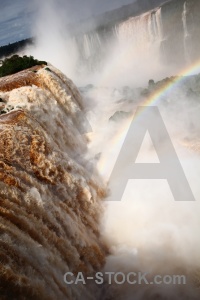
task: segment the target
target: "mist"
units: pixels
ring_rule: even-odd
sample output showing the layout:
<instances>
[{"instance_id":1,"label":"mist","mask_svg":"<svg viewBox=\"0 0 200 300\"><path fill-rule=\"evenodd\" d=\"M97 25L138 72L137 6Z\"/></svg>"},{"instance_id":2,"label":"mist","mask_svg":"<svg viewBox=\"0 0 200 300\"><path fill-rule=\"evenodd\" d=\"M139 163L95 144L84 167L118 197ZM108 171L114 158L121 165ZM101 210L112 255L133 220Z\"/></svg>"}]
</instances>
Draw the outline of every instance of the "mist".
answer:
<instances>
[{"instance_id":1,"label":"mist","mask_svg":"<svg viewBox=\"0 0 200 300\"><path fill-rule=\"evenodd\" d=\"M81 51L85 51L79 48L75 37L73 31L77 31L83 35L84 33L81 28L81 21L83 21L92 18L89 23L91 27L96 27L94 16L103 13L108 10L114 9L121 6L134 1L124 0L117 1L117 0L100 2L93 0L86 0L84 4L78 0L72 2L61 0L57 1L53 0L47 1L48 0L43 1L35 0L33 5L35 12L31 31L32 31L31 35L35 37L35 41L34 46L27 47L23 53L30 54L39 58L44 59L54 65L69 76L71 78L79 85L91 83L91 82L96 83L101 80L102 72L103 69L107 70L107 61L104 62L100 70L97 70L91 74L86 65L82 64L81 59ZM113 56L115 44L111 42L109 49L113 50L106 55L109 61L112 55ZM87 73L88 79L84 78Z\"/></svg>"},{"instance_id":2,"label":"mist","mask_svg":"<svg viewBox=\"0 0 200 300\"><path fill-rule=\"evenodd\" d=\"M105 203L105 212L102 218L101 227L102 239L109 247L110 252L103 272L150 272L149 278L152 279L154 275L179 275L186 275L188 284L179 286L171 285L144 286L138 285L117 285L113 282L111 287L108 283L103 292L104 297L111 297L111 299L133 299L134 292L134 299L179 299L199 299L198 290L194 288L193 283L198 282L200 263L200 238L198 234L200 223L199 219L200 207L199 197L200 191L199 185L200 173L199 150L198 144L200 124L198 118L200 108L199 103L192 98L185 95L183 83L173 88L165 97L164 102L158 105L161 114L196 201L194 202L175 201L169 185L166 180L128 180L121 202L113 200L115 182L109 182L110 175L114 166L138 104L137 101L143 103L137 89L132 97L133 101L127 100L123 89L105 89L95 88L88 93L89 99L94 99L96 106L89 112L87 117L93 129L90 136L91 140L89 147L90 154L100 153L97 166L102 177L108 184L108 196ZM138 163L160 163L149 135L147 134L144 139L136 161ZM118 111L130 112L131 116L125 118L121 117L115 121L108 120ZM132 151L131 146L123 162L124 171L132 162ZM123 178L123 169L121 173L119 178Z\"/></svg>"},{"instance_id":3,"label":"mist","mask_svg":"<svg viewBox=\"0 0 200 300\"><path fill-rule=\"evenodd\" d=\"M68 22L67 16L68 12L62 10L61 1L57 3L55 1L51 0L49 1L35 1L35 5L37 9L37 11L32 29L32 34L35 38L35 43L33 46L29 46L25 51L27 53L39 58L42 58L54 65L73 79L75 74L75 65L77 58L76 48L74 46L69 34L66 29Z\"/></svg>"},{"instance_id":4,"label":"mist","mask_svg":"<svg viewBox=\"0 0 200 300\"><path fill-rule=\"evenodd\" d=\"M113 27L112 31L107 33L108 39L103 33L94 31L91 29L96 27L94 14L99 14L107 9L118 7L126 3L114 0L111 4L102 3L102 8L96 1L87 2L85 6L76 1L73 5L62 0L58 2L52 0L41 2L35 0L35 10L36 12L32 29L32 34L35 38L34 46L28 47L25 52L41 59L44 59L54 65L74 80L77 85L81 86L89 84L93 84L99 86L110 86L114 87L127 85L133 87L145 86L148 80L152 78L156 80L175 74L180 70L175 66L169 65L163 62L160 56L160 45L162 41L162 32L161 15L159 10L155 14L144 14L140 17L131 18L126 21L121 22L117 27ZM88 34L84 33L80 20L86 16L85 9L89 17L93 16L88 25L90 30ZM154 28L149 28L151 21Z\"/></svg>"},{"instance_id":5,"label":"mist","mask_svg":"<svg viewBox=\"0 0 200 300\"><path fill-rule=\"evenodd\" d=\"M105 210L101 222L101 238L108 246L110 254L107 258L104 271L119 271L127 273L131 271L150 272L151 276L155 274L185 274L188 279L188 284L184 286L166 285L156 286L106 285L102 292L104 299L133 299L133 294L135 299L199 299L197 292L193 285L194 278L200 269L200 237L199 233L200 221L199 217L200 211L200 189L199 185L200 173L199 148L195 151L191 147L199 141L199 103L186 92L193 87L192 83L183 91L181 84L173 89L158 106L196 201L191 203L175 201L166 180L129 180L121 202L113 202L111 189L104 204ZM36 35L36 47L27 50L39 59L45 59L57 67L81 87L84 100L87 118L92 128L92 132L88 134L89 143L87 156L96 161L97 168L109 190L109 177L118 155L137 106L144 101L145 97L142 93L148 86L148 80L153 79L157 81L169 76L178 74L186 64L173 65L163 60L159 50L162 40L162 27L159 10L155 13L156 30L155 35L151 37L151 32L147 32L152 16L145 15L141 18L122 22L116 30L118 40L110 39L107 44L103 44L100 35L95 36L99 41L100 54L104 55L103 62L95 69L95 63L99 63L98 57L92 58L97 48L88 46L88 58L83 63L75 38L65 29L68 23L67 19L71 11L65 12L52 1L50 6L49 1L40 3L40 10L35 22L33 31ZM156 162L154 150L152 146L151 140L148 136L144 142L142 152L138 158L140 162ZM113 122L108 120L116 113L121 111L129 113L128 117ZM124 170L131 162L131 148L128 154L124 159ZM83 45L88 45L88 40L94 40L93 32L89 38L84 37ZM88 88L87 84L94 84ZM129 40L132 35L134 40Z\"/></svg>"}]
</instances>

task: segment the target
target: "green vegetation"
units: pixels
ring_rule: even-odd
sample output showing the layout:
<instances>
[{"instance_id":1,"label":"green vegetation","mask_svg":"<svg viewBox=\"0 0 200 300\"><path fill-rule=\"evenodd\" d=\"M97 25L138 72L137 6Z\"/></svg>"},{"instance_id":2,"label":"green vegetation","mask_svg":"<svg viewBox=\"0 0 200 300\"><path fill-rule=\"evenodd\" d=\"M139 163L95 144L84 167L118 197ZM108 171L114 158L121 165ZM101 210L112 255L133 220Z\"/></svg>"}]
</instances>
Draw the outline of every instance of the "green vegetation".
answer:
<instances>
[{"instance_id":1,"label":"green vegetation","mask_svg":"<svg viewBox=\"0 0 200 300\"><path fill-rule=\"evenodd\" d=\"M35 57L31 56L25 56L21 57L17 55L13 55L13 56L2 61L2 64L0 68L0 77L1 77L13 74L18 72L32 67L38 65L47 65L47 62L43 61L39 61L33 58Z\"/></svg>"}]
</instances>

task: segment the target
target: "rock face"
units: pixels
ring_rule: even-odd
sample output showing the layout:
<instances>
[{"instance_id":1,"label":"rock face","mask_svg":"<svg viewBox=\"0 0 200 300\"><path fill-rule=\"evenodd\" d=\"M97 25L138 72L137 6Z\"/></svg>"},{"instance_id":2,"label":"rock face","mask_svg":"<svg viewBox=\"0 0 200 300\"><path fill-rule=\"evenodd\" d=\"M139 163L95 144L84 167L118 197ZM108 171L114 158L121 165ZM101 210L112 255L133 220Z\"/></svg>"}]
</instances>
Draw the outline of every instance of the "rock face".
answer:
<instances>
[{"instance_id":1,"label":"rock face","mask_svg":"<svg viewBox=\"0 0 200 300\"><path fill-rule=\"evenodd\" d=\"M0 299L49 299L96 299L97 292L95 286L89 285L65 285L63 278L64 274L69 271L75 274L80 271L90 275L95 271L101 268L104 262L105 248L99 239L98 222L101 209L100 199L104 196L104 190L100 181L95 174L92 178L86 167L87 163L82 157L87 148L83 127L87 130L87 123L84 119L80 94L72 82L55 68L49 67L48 69L42 68L31 69L0 79L0 91L1 105L4 110L10 105L11 109L8 113L3 113L0 117L0 275Z\"/></svg>"},{"instance_id":2,"label":"rock face","mask_svg":"<svg viewBox=\"0 0 200 300\"><path fill-rule=\"evenodd\" d=\"M185 63L190 63L194 62L200 58L199 51L200 53L200 33L199 29L200 23L200 2L197 0L172 0L164 4L161 9L162 13L163 35L163 40L161 46L163 58L168 62L174 64L178 64L182 65Z\"/></svg>"},{"instance_id":3,"label":"rock face","mask_svg":"<svg viewBox=\"0 0 200 300\"><path fill-rule=\"evenodd\" d=\"M109 12L109 20L114 20L111 22L100 22L98 28L88 30L87 33L77 35L76 39L78 51L80 54L80 59L83 64L86 62L90 69L99 68L103 64L105 57L109 57L110 51L112 54L112 46L115 45L115 51L120 54L120 47L134 48L130 57L134 57L134 53L139 49L141 54L142 51L147 52L151 49L154 49L154 55L160 56L160 61L167 65L177 66L182 67L186 64L190 64L199 59L200 47L200 33L199 29L200 23L200 4L199 0L179 0L157 1L140 1L133 2L131 10L127 4L127 11L124 8L118 9L117 18L114 11Z\"/></svg>"}]
</instances>

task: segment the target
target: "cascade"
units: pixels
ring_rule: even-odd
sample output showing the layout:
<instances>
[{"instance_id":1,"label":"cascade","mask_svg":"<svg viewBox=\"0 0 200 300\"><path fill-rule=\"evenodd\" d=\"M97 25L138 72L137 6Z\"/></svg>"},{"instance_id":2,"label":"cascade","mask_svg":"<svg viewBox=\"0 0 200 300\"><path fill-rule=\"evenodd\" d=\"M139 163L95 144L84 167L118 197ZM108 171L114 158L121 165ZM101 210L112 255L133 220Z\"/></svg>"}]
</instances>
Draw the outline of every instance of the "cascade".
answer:
<instances>
[{"instance_id":1,"label":"cascade","mask_svg":"<svg viewBox=\"0 0 200 300\"><path fill-rule=\"evenodd\" d=\"M155 11L152 11L144 14L140 16L131 18L119 24L118 29L118 38L120 42L121 43L132 44L134 48L136 48L142 50L147 50L151 45L156 43L159 47L159 45L162 39L162 25L161 12L161 8L160 8Z\"/></svg>"},{"instance_id":2,"label":"cascade","mask_svg":"<svg viewBox=\"0 0 200 300\"><path fill-rule=\"evenodd\" d=\"M95 175L91 177L83 157L87 147L86 139L82 133L84 125L83 105L81 95L71 80L53 66L43 67L37 66L30 69L0 79L0 150L0 216L1 232L0 236L1 260L0 279L1 283L0 294L0 299L36 299L40 300L69 299L95 299L98 292L94 285L89 288L81 284L77 286L64 284L63 275L70 270L75 273L80 271L87 273L101 268L104 262L105 250L99 239L98 222L101 209L100 200L104 193L100 182Z\"/></svg>"},{"instance_id":3,"label":"cascade","mask_svg":"<svg viewBox=\"0 0 200 300\"><path fill-rule=\"evenodd\" d=\"M183 25L184 35L184 50L185 58L186 62L189 62L190 60L189 53L187 45L187 40L189 36L187 22L187 2L185 2L183 7L182 18Z\"/></svg>"}]
</instances>

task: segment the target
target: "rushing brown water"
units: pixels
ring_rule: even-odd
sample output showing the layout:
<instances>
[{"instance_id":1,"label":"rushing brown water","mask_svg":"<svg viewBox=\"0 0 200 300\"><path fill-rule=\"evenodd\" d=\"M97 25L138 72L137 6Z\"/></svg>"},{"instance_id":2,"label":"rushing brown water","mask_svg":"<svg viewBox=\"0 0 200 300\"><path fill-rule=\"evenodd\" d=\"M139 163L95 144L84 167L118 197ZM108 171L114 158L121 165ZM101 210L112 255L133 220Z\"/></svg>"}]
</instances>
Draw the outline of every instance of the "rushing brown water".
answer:
<instances>
[{"instance_id":1,"label":"rushing brown water","mask_svg":"<svg viewBox=\"0 0 200 300\"><path fill-rule=\"evenodd\" d=\"M63 276L69 270L75 274L80 271L86 274L99 270L103 265L105 257L105 247L100 240L98 226L101 209L101 200L105 192L102 183L96 175L92 176L85 166L87 162L82 157L87 148L87 142L82 133L84 124L77 119L83 116L81 97L73 83L55 68L49 67L51 69L39 68L28 70L0 79L1 112L11 111L0 116L0 243L0 299L53 299L96 299L97 291L95 286L91 284L89 288L81 284L68 286L64 283Z\"/></svg>"}]
</instances>

